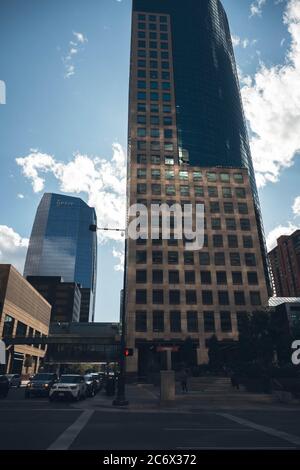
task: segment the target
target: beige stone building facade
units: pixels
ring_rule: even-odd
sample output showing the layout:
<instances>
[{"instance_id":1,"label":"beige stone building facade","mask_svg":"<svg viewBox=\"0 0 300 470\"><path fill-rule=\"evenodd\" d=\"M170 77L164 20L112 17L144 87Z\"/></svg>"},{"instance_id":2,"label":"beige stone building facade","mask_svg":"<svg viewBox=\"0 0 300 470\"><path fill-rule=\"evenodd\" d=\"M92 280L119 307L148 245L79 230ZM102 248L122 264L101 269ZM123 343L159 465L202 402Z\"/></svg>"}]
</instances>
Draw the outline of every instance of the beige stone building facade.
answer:
<instances>
[{"instance_id":1,"label":"beige stone building facade","mask_svg":"<svg viewBox=\"0 0 300 470\"><path fill-rule=\"evenodd\" d=\"M151 240L150 233L148 239L127 240L126 296L126 346L134 349L134 355L126 359L127 374L145 375L152 370L156 371L166 367L167 350L171 351L173 368L181 361L180 351L185 340L190 337L193 343L195 364L207 363L208 341L215 333L219 340L238 340L239 325L246 314L261 308L268 303L266 267L257 207L257 196L253 189L253 180L247 168L233 164L228 156L227 164L209 166L205 164L191 165L188 151L183 148L180 138L181 132L177 122L181 112L176 100L172 27L175 23L168 13L150 12L150 3L137 1L133 4L129 104L129 147L127 193L128 197L128 208L136 203L143 204L150 210L151 204L193 204L203 204L205 209L205 243L203 249L196 251L187 251L186 240ZM177 91L181 86L181 93L186 93L185 86L190 86L191 124L195 127L197 116L192 114L193 98L204 92L197 88L197 83L191 83L190 76L183 82L177 81ZM139 4L146 5L149 9L138 11ZM185 73L192 74L193 63ZM176 55L177 68L182 58ZM213 146L213 137L205 139ZM241 137L241 155L244 150ZM209 96L205 94L205 100L209 103ZM191 150L194 138L191 134Z\"/></svg>"},{"instance_id":2,"label":"beige stone building facade","mask_svg":"<svg viewBox=\"0 0 300 470\"><path fill-rule=\"evenodd\" d=\"M51 306L22 276L12 265L2 264L0 267L0 338L21 336L19 337L29 336L48 336L51 311ZM15 345L13 354L8 355L7 371L18 373L29 374L34 373L38 370L40 359L44 357L45 353L45 347L40 346L22 345Z\"/></svg>"}]
</instances>

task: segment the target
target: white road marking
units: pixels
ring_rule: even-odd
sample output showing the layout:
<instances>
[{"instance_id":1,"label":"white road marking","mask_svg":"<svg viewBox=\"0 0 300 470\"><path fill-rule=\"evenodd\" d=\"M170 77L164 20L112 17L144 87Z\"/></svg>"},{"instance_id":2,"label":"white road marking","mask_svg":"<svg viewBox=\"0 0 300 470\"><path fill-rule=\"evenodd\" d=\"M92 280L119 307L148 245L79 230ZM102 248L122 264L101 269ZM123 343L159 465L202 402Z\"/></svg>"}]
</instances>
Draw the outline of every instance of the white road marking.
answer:
<instances>
[{"instance_id":1,"label":"white road marking","mask_svg":"<svg viewBox=\"0 0 300 470\"><path fill-rule=\"evenodd\" d=\"M165 428L162 430L167 431L203 431L208 432L206 431L220 432L218 431L227 432L252 432L255 430L251 429L229 428L209 428L211 427L205 428L182 428L178 427L180 428Z\"/></svg>"},{"instance_id":2,"label":"white road marking","mask_svg":"<svg viewBox=\"0 0 300 470\"><path fill-rule=\"evenodd\" d=\"M95 410L86 410L82 412L82 413L73 424L68 427L49 447L48 450L67 450L72 444L76 438L89 421Z\"/></svg>"},{"instance_id":3,"label":"white road marking","mask_svg":"<svg viewBox=\"0 0 300 470\"><path fill-rule=\"evenodd\" d=\"M228 419L232 421L242 425L265 433L266 434L282 439L297 446L300 446L300 437L273 428L258 424L248 420L226 413L217 413L218 415Z\"/></svg>"}]
</instances>

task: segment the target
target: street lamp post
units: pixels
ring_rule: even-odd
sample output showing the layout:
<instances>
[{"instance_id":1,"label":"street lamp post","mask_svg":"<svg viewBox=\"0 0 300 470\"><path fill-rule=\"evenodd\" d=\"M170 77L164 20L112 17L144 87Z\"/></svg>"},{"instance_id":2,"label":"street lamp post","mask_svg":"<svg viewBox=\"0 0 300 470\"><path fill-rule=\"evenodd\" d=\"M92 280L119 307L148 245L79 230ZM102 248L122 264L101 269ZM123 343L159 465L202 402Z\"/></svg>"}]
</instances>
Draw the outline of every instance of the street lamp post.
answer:
<instances>
[{"instance_id":1,"label":"street lamp post","mask_svg":"<svg viewBox=\"0 0 300 470\"><path fill-rule=\"evenodd\" d=\"M126 329L125 323L126 317L126 280L127 258L127 243L126 230L122 229L110 228L100 228L95 225L90 225L90 230L94 232L98 230L105 231L113 231L125 233L124 265L123 288L123 292L121 310L121 337L120 341L119 362L119 374L117 384L117 393L116 397L113 401L113 406L126 406L130 403L126 400L125 389L125 375L126 371L125 366L125 357L126 339L125 341Z\"/></svg>"}]
</instances>

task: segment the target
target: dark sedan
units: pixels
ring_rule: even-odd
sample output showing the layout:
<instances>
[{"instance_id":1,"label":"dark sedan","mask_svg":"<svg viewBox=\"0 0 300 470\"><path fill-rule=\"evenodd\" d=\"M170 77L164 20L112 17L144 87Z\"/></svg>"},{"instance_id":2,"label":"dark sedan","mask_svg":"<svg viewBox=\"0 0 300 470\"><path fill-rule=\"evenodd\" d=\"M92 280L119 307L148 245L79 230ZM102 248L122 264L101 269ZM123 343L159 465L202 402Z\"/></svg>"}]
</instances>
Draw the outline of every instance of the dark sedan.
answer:
<instances>
[{"instance_id":1,"label":"dark sedan","mask_svg":"<svg viewBox=\"0 0 300 470\"><path fill-rule=\"evenodd\" d=\"M49 397L49 392L53 384L57 382L57 375L52 373L38 373L30 380L26 387L25 394L25 398L29 398L32 396L44 396Z\"/></svg>"}]
</instances>

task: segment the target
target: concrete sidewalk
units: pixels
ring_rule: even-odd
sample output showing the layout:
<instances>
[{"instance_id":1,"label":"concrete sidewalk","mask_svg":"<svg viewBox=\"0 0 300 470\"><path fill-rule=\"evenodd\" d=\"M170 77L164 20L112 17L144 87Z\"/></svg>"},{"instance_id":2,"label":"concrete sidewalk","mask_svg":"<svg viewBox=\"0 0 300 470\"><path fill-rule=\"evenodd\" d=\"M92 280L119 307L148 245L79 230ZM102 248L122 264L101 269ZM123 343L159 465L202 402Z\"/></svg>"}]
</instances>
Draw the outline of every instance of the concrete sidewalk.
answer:
<instances>
[{"instance_id":1,"label":"concrete sidewalk","mask_svg":"<svg viewBox=\"0 0 300 470\"><path fill-rule=\"evenodd\" d=\"M92 399L87 401L77 403L71 406L81 409L88 409L113 411L119 411L120 409L138 412L152 412L156 411L167 412L185 412L225 410L232 410L236 409L243 410L287 410L300 409L299 402L288 404L282 404L275 401L272 395L247 393L243 391L230 390L223 394L216 392L192 391L186 394L182 394L177 390L175 400L169 403L160 403L159 388L152 385L144 384L128 384L126 387L126 397L130 405L123 407L117 407L112 405L113 397L107 397L102 391Z\"/></svg>"}]
</instances>

